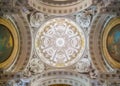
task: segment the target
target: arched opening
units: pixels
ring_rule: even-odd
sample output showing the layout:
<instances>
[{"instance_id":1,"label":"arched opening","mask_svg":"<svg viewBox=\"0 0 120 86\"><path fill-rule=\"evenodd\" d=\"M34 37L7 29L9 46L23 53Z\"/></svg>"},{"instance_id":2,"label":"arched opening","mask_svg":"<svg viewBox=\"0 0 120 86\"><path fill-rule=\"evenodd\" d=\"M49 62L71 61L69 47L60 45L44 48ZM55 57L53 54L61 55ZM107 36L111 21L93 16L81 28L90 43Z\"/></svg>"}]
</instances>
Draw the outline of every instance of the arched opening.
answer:
<instances>
[{"instance_id":1,"label":"arched opening","mask_svg":"<svg viewBox=\"0 0 120 86\"><path fill-rule=\"evenodd\" d=\"M55 84L51 85L48 86L70 86L72 85L64 84Z\"/></svg>"}]
</instances>

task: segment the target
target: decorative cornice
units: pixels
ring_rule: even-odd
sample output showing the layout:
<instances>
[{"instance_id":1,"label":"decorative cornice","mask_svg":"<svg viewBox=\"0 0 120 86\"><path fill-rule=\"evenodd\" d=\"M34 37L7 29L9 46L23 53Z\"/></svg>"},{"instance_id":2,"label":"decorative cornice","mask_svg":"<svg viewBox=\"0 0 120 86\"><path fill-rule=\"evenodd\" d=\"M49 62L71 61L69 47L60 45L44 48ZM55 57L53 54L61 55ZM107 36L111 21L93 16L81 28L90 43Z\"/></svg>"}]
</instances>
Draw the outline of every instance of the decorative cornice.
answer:
<instances>
[{"instance_id":1,"label":"decorative cornice","mask_svg":"<svg viewBox=\"0 0 120 86\"><path fill-rule=\"evenodd\" d=\"M75 13L82 10L87 8L91 6L93 3L93 1L91 0L82 0L74 2L74 5L73 3L69 3L69 5L63 4L64 5L59 4L55 5L57 4L54 4L50 5L52 4L47 4L44 2L37 0L29 0L29 5L37 10L42 12L45 13L55 15L59 15L60 16L70 14Z\"/></svg>"}]
</instances>

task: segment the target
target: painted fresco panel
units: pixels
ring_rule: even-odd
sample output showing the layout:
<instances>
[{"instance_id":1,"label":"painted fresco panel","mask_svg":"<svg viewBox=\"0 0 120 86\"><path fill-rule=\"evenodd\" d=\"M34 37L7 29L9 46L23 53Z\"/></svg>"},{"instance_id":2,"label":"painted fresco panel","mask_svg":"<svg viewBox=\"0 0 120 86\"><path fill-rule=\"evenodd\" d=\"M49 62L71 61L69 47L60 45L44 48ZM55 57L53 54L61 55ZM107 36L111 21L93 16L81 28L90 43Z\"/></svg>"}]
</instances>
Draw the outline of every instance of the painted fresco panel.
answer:
<instances>
[{"instance_id":1,"label":"painted fresco panel","mask_svg":"<svg viewBox=\"0 0 120 86\"><path fill-rule=\"evenodd\" d=\"M113 59L119 62L120 62L120 24L118 25L117 25L111 29L108 35L107 42L107 48L110 55Z\"/></svg>"},{"instance_id":2,"label":"painted fresco panel","mask_svg":"<svg viewBox=\"0 0 120 86\"><path fill-rule=\"evenodd\" d=\"M11 33L6 26L5 26L1 24L0 25L0 63L4 62L7 58L8 59L12 52L13 48L13 39Z\"/></svg>"}]
</instances>

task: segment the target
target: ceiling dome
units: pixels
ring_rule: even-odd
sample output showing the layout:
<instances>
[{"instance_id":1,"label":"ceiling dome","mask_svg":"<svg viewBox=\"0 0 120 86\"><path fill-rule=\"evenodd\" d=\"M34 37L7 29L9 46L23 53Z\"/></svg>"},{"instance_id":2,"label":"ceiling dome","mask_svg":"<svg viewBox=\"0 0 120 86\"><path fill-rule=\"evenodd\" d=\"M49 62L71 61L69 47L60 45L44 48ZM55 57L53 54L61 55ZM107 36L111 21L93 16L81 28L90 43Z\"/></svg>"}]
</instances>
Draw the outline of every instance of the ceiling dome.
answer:
<instances>
[{"instance_id":1,"label":"ceiling dome","mask_svg":"<svg viewBox=\"0 0 120 86\"><path fill-rule=\"evenodd\" d=\"M81 28L78 27L73 21L66 18L55 18L48 21L43 25L41 27L38 31L36 35L35 42L35 48L38 55L41 59L44 62L52 66L57 67L65 67L73 64L77 61L79 60L83 53L85 48L85 38L84 33Z\"/></svg>"}]
</instances>

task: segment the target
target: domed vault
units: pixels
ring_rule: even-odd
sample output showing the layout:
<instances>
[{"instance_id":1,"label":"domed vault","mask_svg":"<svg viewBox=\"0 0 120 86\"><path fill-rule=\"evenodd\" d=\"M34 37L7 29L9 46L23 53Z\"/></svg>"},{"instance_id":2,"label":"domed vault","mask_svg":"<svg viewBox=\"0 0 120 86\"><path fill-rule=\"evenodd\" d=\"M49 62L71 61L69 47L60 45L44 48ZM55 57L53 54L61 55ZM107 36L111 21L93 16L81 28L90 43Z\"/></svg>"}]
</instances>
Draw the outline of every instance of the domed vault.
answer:
<instances>
[{"instance_id":1,"label":"domed vault","mask_svg":"<svg viewBox=\"0 0 120 86\"><path fill-rule=\"evenodd\" d=\"M119 50L120 52L120 16L120 1L118 0L112 1L114 0L53 0L1 0L0 3L0 86L119 86L120 78L120 58L119 60L120 55Z\"/></svg>"}]
</instances>

